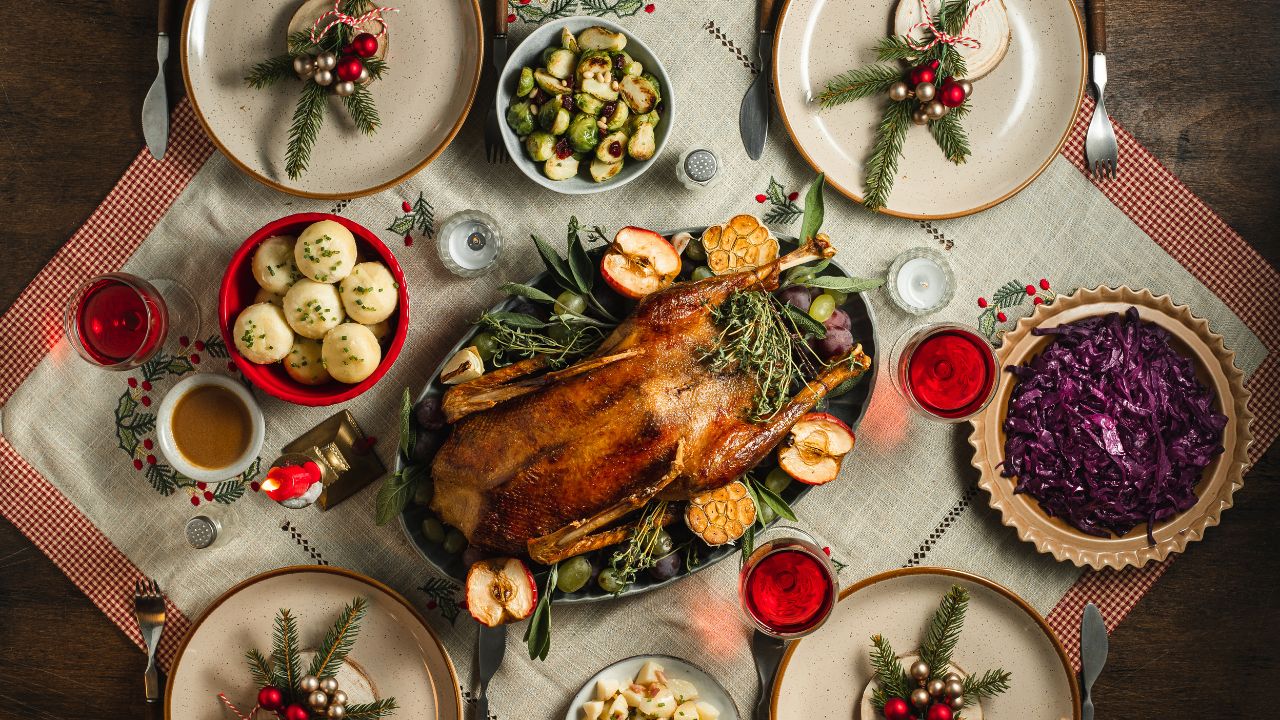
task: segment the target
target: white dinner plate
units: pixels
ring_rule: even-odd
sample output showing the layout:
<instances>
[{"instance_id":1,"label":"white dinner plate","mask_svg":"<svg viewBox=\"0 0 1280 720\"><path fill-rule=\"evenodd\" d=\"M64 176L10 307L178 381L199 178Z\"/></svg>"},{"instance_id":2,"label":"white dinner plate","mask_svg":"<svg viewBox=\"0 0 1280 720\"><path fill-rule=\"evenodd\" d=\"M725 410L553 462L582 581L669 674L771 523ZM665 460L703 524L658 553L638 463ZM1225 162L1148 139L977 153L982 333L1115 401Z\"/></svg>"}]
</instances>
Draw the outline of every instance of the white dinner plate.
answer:
<instances>
[{"instance_id":1,"label":"white dinner plate","mask_svg":"<svg viewBox=\"0 0 1280 720\"><path fill-rule=\"evenodd\" d=\"M883 213L917 219L939 219L976 213L1011 197L1037 177L1059 151L1075 121L1084 92L1086 48L1081 18L1073 0L1005 0L1013 36L1008 54L991 73L975 82L972 110L964 121L973 155L959 167L947 161L925 128L910 127L892 192ZM774 49L774 86L782 121L808 164L825 173L827 182L852 199L861 202L866 159L887 100L866 98L823 110L813 100L829 79L854 68L876 63L874 43L891 33L892 16L899 0L788 0L780 15Z\"/></svg>"},{"instance_id":2,"label":"white dinner plate","mask_svg":"<svg viewBox=\"0 0 1280 720\"><path fill-rule=\"evenodd\" d=\"M597 680L615 678L625 687L634 679L645 662L652 660L662 666L668 678L686 680L692 683L699 693L699 700L708 702L720 710L720 720L739 720L737 708L730 695L718 681L697 665L677 657L665 655L641 655L624 659L607 666L591 677L571 700L565 715L565 720L581 720L583 716L582 704L593 699Z\"/></svg>"},{"instance_id":3,"label":"white dinner plate","mask_svg":"<svg viewBox=\"0 0 1280 720\"><path fill-rule=\"evenodd\" d=\"M279 609L287 607L297 619L303 653L317 646L342 609L359 595L369 603L355 645L337 679L353 704L393 696L399 708L394 717L430 720L462 720L462 702L454 666L438 637L402 596L378 582L346 569L312 566L293 566L270 571L245 580L219 597L192 625L170 670L165 695L165 720L224 720L231 715L216 696L222 692L245 713L255 705L257 689L244 659L244 652L255 648L270 658L274 620Z\"/></svg>"},{"instance_id":4,"label":"white dinner plate","mask_svg":"<svg viewBox=\"0 0 1280 720\"><path fill-rule=\"evenodd\" d=\"M287 134L303 82L289 78L261 91L248 87L243 79L254 64L284 52L289 23L300 4L297 0L191 0L187 5L182 29L180 53L184 82L196 116L219 150L250 176L278 190L307 197L342 199L370 194L388 188L417 173L446 148L459 129L472 104L480 76L484 45L478 0L447 0L404 4L397 13L387 12L387 73L369 86L383 125L368 137L358 132L336 97L332 97L306 171L295 181L284 172Z\"/></svg>"},{"instance_id":5,"label":"white dinner plate","mask_svg":"<svg viewBox=\"0 0 1280 720\"><path fill-rule=\"evenodd\" d=\"M1009 691L981 701L984 720L1080 720L1079 688L1066 653L1041 616L1023 600L1003 586L975 575L944 568L908 568L872 576L843 591L831 616L818 631L789 645L778 672L772 699L771 720L884 720L861 716L863 693L874 674L869 658L872 635L881 634L901 657L915 652L944 593L956 583L971 593L964 625L953 659L967 673L979 673L999 667L1011 673Z\"/></svg>"}]
</instances>

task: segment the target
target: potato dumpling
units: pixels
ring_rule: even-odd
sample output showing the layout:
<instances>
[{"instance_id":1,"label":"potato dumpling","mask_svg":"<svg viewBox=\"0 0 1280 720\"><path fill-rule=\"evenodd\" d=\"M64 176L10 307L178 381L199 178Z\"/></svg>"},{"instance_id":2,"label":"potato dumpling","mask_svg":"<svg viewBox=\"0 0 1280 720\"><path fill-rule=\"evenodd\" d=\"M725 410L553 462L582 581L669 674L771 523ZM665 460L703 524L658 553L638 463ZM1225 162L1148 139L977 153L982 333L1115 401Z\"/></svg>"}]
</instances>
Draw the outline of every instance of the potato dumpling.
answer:
<instances>
[{"instance_id":1,"label":"potato dumpling","mask_svg":"<svg viewBox=\"0 0 1280 720\"><path fill-rule=\"evenodd\" d=\"M398 301L398 286L388 268L380 262L364 262L356 265L348 276L340 284L340 295L347 314L351 319L362 324L375 324L388 318L396 309Z\"/></svg>"},{"instance_id":2,"label":"potato dumpling","mask_svg":"<svg viewBox=\"0 0 1280 720\"><path fill-rule=\"evenodd\" d=\"M289 352L294 342L294 334L286 320L281 308L269 303L257 303L245 308L238 316L233 327L233 335L236 348L245 359L257 364L267 364L281 361Z\"/></svg>"},{"instance_id":3,"label":"potato dumpling","mask_svg":"<svg viewBox=\"0 0 1280 720\"><path fill-rule=\"evenodd\" d=\"M304 278L296 282L292 288L285 294L283 307L288 324L299 334L307 338L320 339L330 330L340 324L344 318L341 301L335 285L317 282Z\"/></svg>"},{"instance_id":4,"label":"potato dumpling","mask_svg":"<svg viewBox=\"0 0 1280 720\"><path fill-rule=\"evenodd\" d=\"M283 363L287 374L298 382L307 385L320 385L328 382L333 379L324 366L322 359L322 341L307 338L297 337L294 343Z\"/></svg>"},{"instance_id":5,"label":"potato dumpling","mask_svg":"<svg viewBox=\"0 0 1280 720\"><path fill-rule=\"evenodd\" d=\"M380 322L371 324L363 323L373 334L380 341L391 335L391 328L390 323L387 319Z\"/></svg>"},{"instance_id":6,"label":"potato dumpling","mask_svg":"<svg viewBox=\"0 0 1280 720\"><path fill-rule=\"evenodd\" d=\"M273 236L262 242L254 253L251 264L254 277L260 287L269 292L283 295L300 276L294 257L296 237L292 236Z\"/></svg>"},{"instance_id":7,"label":"potato dumpling","mask_svg":"<svg viewBox=\"0 0 1280 720\"><path fill-rule=\"evenodd\" d=\"M333 220L324 220L308 226L298 237L294 247L294 258L299 271L307 277L318 282L337 283L349 275L356 262L357 250L354 236L346 227Z\"/></svg>"},{"instance_id":8,"label":"potato dumpling","mask_svg":"<svg viewBox=\"0 0 1280 720\"><path fill-rule=\"evenodd\" d=\"M283 308L283 294L274 292L264 288L259 288L254 298L254 304L266 302Z\"/></svg>"},{"instance_id":9,"label":"potato dumpling","mask_svg":"<svg viewBox=\"0 0 1280 720\"><path fill-rule=\"evenodd\" d=\"M358 383L369 377L378 366L381 360L381 348L376 338L368 328L358 323L343 323L329 331L324 337L322 355L326 369L338 381L350 384Z\"/></svg>"}]
</instances>

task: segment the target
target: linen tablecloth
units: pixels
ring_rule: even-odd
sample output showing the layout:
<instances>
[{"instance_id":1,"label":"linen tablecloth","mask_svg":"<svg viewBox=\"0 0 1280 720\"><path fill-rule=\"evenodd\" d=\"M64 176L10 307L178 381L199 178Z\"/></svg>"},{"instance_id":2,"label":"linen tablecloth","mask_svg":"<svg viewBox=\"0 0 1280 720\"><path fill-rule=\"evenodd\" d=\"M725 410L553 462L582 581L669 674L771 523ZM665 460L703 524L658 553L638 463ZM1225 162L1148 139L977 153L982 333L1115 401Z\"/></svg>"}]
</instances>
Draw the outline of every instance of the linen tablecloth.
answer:
<instances>
[{"instance_id":1,"label":"linen tablecloth","mask_svg":"<svg viewBox=\"0 0 1280 720\"><path fill-rule=\"evenodd\" d=\"M773 214L779 235L798 229L793 200L815 177L776 122L762 160L749 162L738 139L735 108L755 69L744 51L754 40L754 14L731 2L584 3L578 9L614 16L666 58L684 109L664 155L633 185L601 195L569 197L542 190L510 167L484 164L480 123L486 98L449 149L417 176L380 195L336 202L299 199L258 185L211 148L185 101L174 110L170 151L162 163L141 152L110 195L0 320L8 344L1 351L0 511L48 555L128 635L140 643L129 605L133 581L145 573L168 590L171 614L159 655L166 665L191 620L227 587L255 573L288 564L334 564L367 573L402 592L427 615L455 658L464 690L471 689L475 624L457 611L458 590L427 567L396 526L374 526L372 488L329 510L286 511L261 495L252 474L237 483L202 487L173 474L154 448L154 410L169 385L192 372L231 372L212 310L224 264L248 234L277 217L306 210L342 213L380 234L396 254L407 276L412 323L401 358L375 388L347 405L391 463L401 389L420 389L440 358L507 280L526 280L541 269L528 235L560 239L570 215L610 232L630 224L662 229L718 223L737 213ZM829 191L824 229L835 239L841 263L859 275L879 275L900 251L923 244L947 252L959 282L956 298L936 319L978 324L999 291L1047 281L1056 292L1105 284L1145 287L1189 305L1227 340L1252 389L1257 459L1280 428L1279 322L1247 290L1278 285L1280 275L1120 127L1120 179L1097 185L1083 171L1083 135L1092 104L1088 101L1067 142L1039 179L1014 198L972 217L919 222L876 215ZM817 490L796 506L801 522L834 550L844 583L900 566L939 565L971 571L1004 583L1044 613L1075 660L1079 609L1092 599L1113 628L1173 560L1118 572L1087 572L1035 552L990 510L969 466L968 425L940 426L912 416L882 373L853 452L836 482ZM736 563L727 561L654 594L556 611L551 654L545 663L529 661L515 631L492 697L497 715L516 717L527 688L538 688L536 715L555 715L571 691L604 664L641 652L692 657L723 682L745 710L755 693L745 625L737 620ZM129 373L111 373L83 363L61 336L61 307L73 288L94 274L120 269L145 277L168 277L187 284L203 304L203 329L171 341L160 360ZM435 255L434 228L448 215L471 207L497 217L508 248L492 273L471 281L450 276ZM280 446L337 409L295 407L258 393L269 427L262 460L270 463ZM674 158L693 145L716 149L725 165L723 180L712 190L687 191L674 182ZM867 294L878 320L879 361L916 319L897 311L879 291ZM197 512L219 518L226 539L210 550L193 550L183 541L182 524ZM511 4L518 36L561 2ZM1004 290L1004 322L986 319L997 333L1031 311L1031 302ZM406 242L402 220L420 198L426 204ZM974 139L974 152L999 152ZM221 717L212 699L207 717Z\"/></svg>"}]
</instances>

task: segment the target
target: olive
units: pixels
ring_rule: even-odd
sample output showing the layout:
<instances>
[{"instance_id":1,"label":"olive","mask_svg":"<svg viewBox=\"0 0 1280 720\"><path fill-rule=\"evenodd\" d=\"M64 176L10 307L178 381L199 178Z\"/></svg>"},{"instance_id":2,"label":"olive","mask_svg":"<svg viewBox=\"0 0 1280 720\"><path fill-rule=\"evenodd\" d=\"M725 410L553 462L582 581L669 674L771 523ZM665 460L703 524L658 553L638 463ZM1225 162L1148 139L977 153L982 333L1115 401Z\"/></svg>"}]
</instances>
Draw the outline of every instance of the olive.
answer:
<instances>
[{"instance_id":1,"label":"olive","mask_svg":"<svg viewBox=\"0 0 1280 720\"><path fill-rule=\"evenodd\" d=\"M553 322L547 329L547 334L550 339L562 344L567 344L571 339L573 335L573 328L566 323L560 322Z\"/></svg>"},{"instance_id":2,"label":"olive","mask_svg":"<svg viewBox=\"0 0 1280 720\"><path fill-rule=\"evenodd\" d=\"M699 266L692 272L692 279L696 281L712 277L714 274L707 266Z\"/></svg>"},{"instance_id":3,"label":"olive","mask_svg":"<svg viewBox=\"0 0 1280 720\"><path fill-rule=\"evenodd\" d=\"M446 539L446 530L442 522L438 519L434 517L428 517L422 521L421 528L424 535L428 541L438 545Z\"/></svg>"},{"instance_id":4,"label":"olive","mask_svg":"<svg viewBox=\"0 0 1280 720\"><path fill-rule=\"evenodd\" d=\"M656 537L653 548L653 554L660 557L671 553L674 546L674 541L671 535L665 530L660 530Z\"/></svg>"},{"instance_id":5,"label":"olive","mask_svg":"<svg viewBox=\"0 0 1280 720\"><path fill-rule=\"evenodd\" d=\"M449 553L454 554L462 552L466 547L466 540L462 533L455 529L450 529L444 539L443 546L444 550Z\"/></svg>"},{"instance_id":6,"label":"olive","mask_svg":"<svg viewBox=\"0 0 1280 720\"><path fill-rule=\"evenodd\" d=\"M580 315L584 313L586 308L586 301L584 297L576 293L569 291L564 291L557 297L553 307L555 314L569 314Z\"/></svg>"},{"instance_id":7,"label":"olive","mask_svg":"<svg viewBox=\"0 0 1280 720\"><path fill-rule=\"evenodd\" d=\"M649 570L649 574L654 580L663 581L673 578L678 575L682 564L681 553L670 552L659 559Z\"/></svg>"},{"instance_id":8,"label":"olive","mask_svg":"<svg viewBox=\"0 0 1280 720\"><path fill-rule=\"evenodd\" d=\"M563 593L573 593L583 588L591 578L592 570L591 564L584 556L577 556L560 563L557 578L557 588Z\"/></svg>"},{"instance_id":9,"label":"olive","mask_svg":"<svg viewBox=\"0 0 1280 720\"><path fill-rule=\"evenodd\" d=\"M766 477L765 482L765 486L771 491L779 495L791 484L792 478L780 467L775 467Z\"/></svg>"},{"instance_id":10,"label":"olive","mask_svg":"<svg viewBox=\"0 0 1280 720\"><path fill-rule=\"evenodd\" d=\"M414 492L413 501L416 505L423 506L429 505L433 495L433 483L427 480L423 480L418 482Z\"/></svg>"},{"instance_id":11,"label":"olive","mask_svg":"<svg viewBox=\"0 0 1280 720\"><path fill-rule=\"evenodd\" d=\"M605 568L600 573L597 579L597 583L602 590L611 594L617 594L623 591L626 586L622 583L613 569L609 568Z\"/></svg>"},{"instance_id":12,"label":"olive","mask_svg":"<svg viewBox=\"0 0 1280 720\"><path fill-rule=\"evenodd\" d=\"M836 306L834 298L825 293L813 299L808 311L811 318L819 322L825 322L834 313Z\"/></svg>"},{"instance_id":13,"label":"olive","mask_svg":"<svg viewBox=\"0 0 1280 720\"><path fill-rule=\"evenodd\" d=\"M485 362L489 362L499 350L497 344L492 334L486 332L482 332L473 337L471 343Z\"/></svg>"},{"instance_id":14,"label":"olive","mask_svg":"<svg viewBox=\"0 0 1280 720\"><path fill-rule=\"evenodd\" d=\"M425 430L417 434L413 449L412 460L418 463L423 464L429 463L434 457L436 451L442 443L443 439L443 434L438 431L427 431Z\"/></svg>"},{"instance_id":15,"label":"olive","mask_svg":"<svg viewBox=\"0 0 1280 720\"><path fill-rule=\"evenodd\" d=\"M837 309L824 324L828 331L837 330L850 330L851 324L851 320L847 313L843 310Z\"/></svg>"},{"instance_id":16,"label":"olive","mask_svg":"<svg viewBox=\"0 0 1280 720\"><path fill-rule=\"evenodd\" d=\"M706 256L705 247L700 240L695 239L689 242L685 249L684 254L689 259L695 262L705 262Z\"/></svg>"}]
</instances>

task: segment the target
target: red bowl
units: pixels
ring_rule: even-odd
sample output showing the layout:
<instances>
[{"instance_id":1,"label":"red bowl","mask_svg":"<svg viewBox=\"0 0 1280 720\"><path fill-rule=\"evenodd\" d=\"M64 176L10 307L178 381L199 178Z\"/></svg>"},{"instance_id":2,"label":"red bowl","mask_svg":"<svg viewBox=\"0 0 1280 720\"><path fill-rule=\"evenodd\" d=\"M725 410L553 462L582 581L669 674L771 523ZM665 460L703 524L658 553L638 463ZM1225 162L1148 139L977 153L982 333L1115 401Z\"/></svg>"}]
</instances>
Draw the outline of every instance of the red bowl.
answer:
<instances>
[{"instance_id":1,"label":"red bowl","mask_svg":"<svg viewBox=\"0 0 1280 720\"><path fill-rule=\"evenodd\" d=\"M407 284L401 268L393 254L371 231L347 218L325 213L302 213L285 217L268 224L251 235L238 250L230 261L220 287L218 307L218 317L221 333L231 358L240 372L254 385L272 396L292 403L309 406L323 406L344 402L358 396L374 385L392 366L403 346L409 324ZM251 259L259 244L270 237L278 235L297 235L309 225L322 220L333 220L348 228L356 238L358 259L380 259L389 269L399 287L398 311L389 318L391 331L389 344L385 343L382 360L376 370L362 382L352 385L332 381L323 385L305 385L291 378L280 363L262 365L249 362L238 353L230 330L241 310L252 304L259 287L252 274Z\"/></svg>"}]
</instances>

